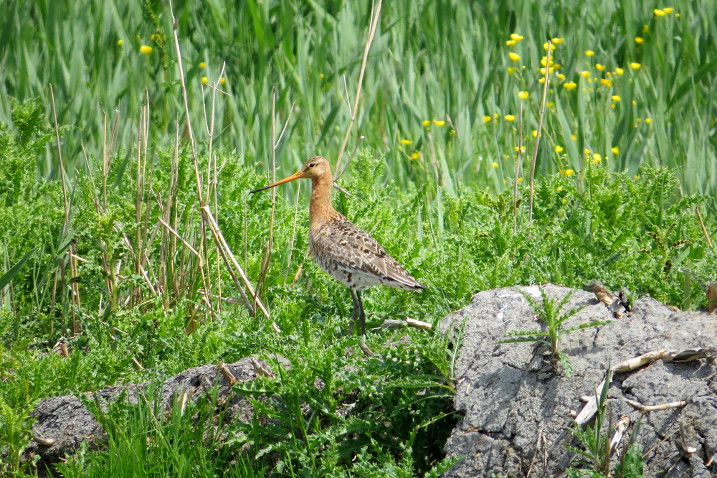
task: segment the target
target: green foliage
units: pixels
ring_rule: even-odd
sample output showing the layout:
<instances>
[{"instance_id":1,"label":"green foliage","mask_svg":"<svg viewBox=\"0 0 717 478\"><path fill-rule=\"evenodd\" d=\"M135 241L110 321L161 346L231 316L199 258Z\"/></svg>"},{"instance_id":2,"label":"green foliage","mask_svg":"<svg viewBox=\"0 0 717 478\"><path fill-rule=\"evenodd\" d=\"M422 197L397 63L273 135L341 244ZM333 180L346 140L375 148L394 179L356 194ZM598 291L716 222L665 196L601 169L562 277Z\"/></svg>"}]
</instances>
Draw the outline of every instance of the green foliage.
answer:
<instances>
[{"instance_id":1,"label":"green foliage","mask_svg":"<svg viewBox=\"0 0 717 478\"><path fill-rule=\"evenodd\" d=\"M716 187L713 92L717 81L717 60L714 47L717 30L704 14L712 8L711 0L673 2L671 13L657 17L649 5L614 2L570 2L558 6L548 1L457 3L400 0L385 4L368 62L356 128L366 145L385 145L386 160L399 184L441 184L451 196L464 184L479 184L495 193L511 188L519 139L531 153L543 86L538 82L546 38L562 39L551 54L558 67L553 73L537 170L544 175L571 168L579 175L598 155L611 171L638 173L643 166L673 168L686 192L708 194ZM254 167L265 165L271 154L270 121L284 122L293 104L297 104L277 152L282 173L291 172L302 159L319 152L334 159L352 112L346 107L344 78L352 95L355 90L372 2L237 2L218 0L207 5L183 2L174 5L192 123L198 132L205 123L203 102L210 102L214 91L201 85L216 83L223 68L226 82L219 87L231 95L217 101L215 145L243 151L242 163ZM176 62L173 25L167 3L106 1L87 7L75 2L15 1L4 11L0 55L9 74L0 86L0 120L10 124L14 100L40 99L46 114L32 117L48 126L50 106L48 84L54 84L59 124L73 125L63 146L70 170L82 167L81 143L91 155L100 156L105 117L111 126L115 107L121 110L117 144L132 145L142 102L147 95L152 106L152 130L164 145L173 137L175 119L184 115ZM56 173L56 161L46 151L39 157L42 175ZM523 103L523 138L518 138L518 121L506 121L505 115L517 116ZM278 86L277 118L271 118L271 87ZM358 135L349 142L349 151L361 144ZM525 100L517 96L519 90L530 94ZM147 54L139 52L142 45L152 48ZM511 41L513 32L525 38ZM509 52L521 58L511 62Z\"/></svg>"},{"instance_id":2,"label":"green foliage","mask_svg":"<svg viewBox=\"0 0 717 478\"><path fill-rule=\"evenodd\" d=\"M152 392L140 393L137 405L131 405L123 398L111 403L106 411L99 403L83 400L107 433L106 448L98 452L91 452L85 441L74 459L58 465L58 471L64 477L107 477L107 470L112 470L112 475L120 477L160 477L165 476L188 477L256 477L265 476L265 470L255 466L235 448L222 446L222 415L216 416L217 394L210 391L196 402L189 401L182 407L178 398L173 402L170 410L166 412L161 399L155 398Z\"/></svg>"},{"instance_id":3,"label":"green foliage","mask_svg":"<svg viewBox=\"0 0 717 478\"><path fill-rule=\"evenodd\" d=\"M21 455L28 442L31 437L31 428L27 409L19 409L11 406L0 397L0 475L5 476L16 477L25 476L21 468Z\"/></svg>"},{"instance_id":4,"label":"green foliage","mask_svg":"<svg viewBox=\"0 0 717 478\"><path fill-rule=\"evenodd\" d=\"M611 448L610 443L615 430L610 422L606 427L606 417L609 413L606 403L608 391L612 378L612 370L608 365L606 377L598 398L596 418L593 426L586 425L583 429L580 425L575 424L572 429L573 436L579 441L583 448L566 447L571 451L579 455L582 461L590 467L586 469L570 467L567 471L568 476L572 478L592 477L597 478L612 476L619 478L644 478L643 470L644 466L641 448L635 443L640 429L640 419L635 423L629 443L625 445L620 460L610 474L611 455L615 450Z\"/></svg>"},{"instance_id":5,"label":"green foliage","mask_svg":"<svg viewBox=\"0 0 717 478\"><path fill-rule=\"evenodd\" d=\"M560 338L564 335L574 331L609 323L609 321L594 321L567 328L563 327L564 322L579 312L583 307L572 309L561 315L561 311L572 295L573 291L569 292L558 302L551 299L540 286L541 302L539 303L524 291L520 291L534 310L536 314L546 327L546 330L509 331L505 335L507 339L499 341L499 343L540 342L546 344L551 351L553 367L560 363L569 377L574 370L566 354L560 352L559 347Z\"/></svg>"},{"instance_id":6,"label":"green foliage","mask_svg":"<svg viewBox=\"0 0 717 478\"><path fill-rule=\"evenodd\" d=\"M219 464L240 476L257 474L333 476L437 476L451 461L441 459L440 448L454 418L450 409L455 348L438 334L412 330L371 332L367 341L377 357L362 359L345 333L352 304L346 290L321 271L307 254L306 184L287 186L276 201L273 247L263 300L271 310L271 320L250 316L200 220L191 151L187 141L171 18L164 2L20 2L10 2L1 19L0 56L7 74L0 86L0 325L0 400L13 414L4 420L18 424L41 398L130 382L160 379L200 363L281 354L293 365L275 381L263 380L243 391L265 415L279 420L262 427L258 417L234 443L202 442L187 416L161 416L150 399L136 407L112 409L105 418L112 440L100 451L84 448L64 466L66 475L98 474L109 465L132 475L138 452L156 467L149 474L224 474ZM371 232L428 290L421 294L376 287L363 298L371 328L388 318L409 316L435 324L481 289L547 282L576 286L595 280L687 308L705 307L703 284L712 279L717 263L693 210L704 207L707 235L714 235L715 155L711 108L717 68L714 57L715 25L705 20L706 2L677 2L672 13L658 18L649 8L619 3L576 3L555 8L550 2L417 3L405 1L385 3L369 62L342 184L353 196L335 193L335 206L359 226ZM246 194L265 181L255 171L264 170L272 151L271 124L288 123L276 150L280 173L292 172L305 157L319 152L334 160L351 114L345 106L344 81L354 91L371 3L220 2L174 5L191 118L197 138L200 172L209 169L205 111L216 121L211 151L217 156L217 193L210 203L225 238L251 281L258 277L268 238L270 196ZM538 166L533 221L527 220L528 181L520 183L516 217L511 193L518 141L532 149L541 87L537 81L544 38L564 38L557 48ZM49 98L48 83L54 87L69 206L67 222ZM141 106L147 97L150 105L147 156L137 155L137 134ZM224 96L202 85L215 83L226 59ZM11 436L16 453L29 430L25 421ZM524 104L523 139L506 115L516 115ZM59 340L69 345L70 357L62 358L51 350ZM227 457L240 443L250 447L230 464ZM270 91L278 86L276 115L272 118ZM181 139L176 156L170 146L177 131ZM262 389L274 392L270 402L258 399ZM515 32L526 38L506 46ZM15 461L7 471L24 473ZM73 336L74 318L82 332Z\"/></svg>"},{"instance_id":7,"label":"green foliage","mask_svg":"<svg viewBox=\"0 0 717 478\"><path fill-rule=\"evenodd\" d=\"M412 342L399 342L391 346L382 345L379 336L367 342L377 355L366 359L357 346L357 338L335 337L328 341L326 335L309 337L309 344L302 339L295 345L299 359L291 360L291 370L283 369L279 362L273 367L280 372L276 379L264 379L234 386L235 390L252 399L256 415L252 423L232 425L244 439L238 444L250 446L251 454L261 464L267 464L276 476L290 476L294 470L303 470L307 476L344 476L340 470L349 470L361 476L421 476L448 467L438 443L444 443L456 418L449 412L452 399L451 377L442 376L440 370L446 366L445 346L441 341L415 334Z\"/></svg>"}]
</instances>

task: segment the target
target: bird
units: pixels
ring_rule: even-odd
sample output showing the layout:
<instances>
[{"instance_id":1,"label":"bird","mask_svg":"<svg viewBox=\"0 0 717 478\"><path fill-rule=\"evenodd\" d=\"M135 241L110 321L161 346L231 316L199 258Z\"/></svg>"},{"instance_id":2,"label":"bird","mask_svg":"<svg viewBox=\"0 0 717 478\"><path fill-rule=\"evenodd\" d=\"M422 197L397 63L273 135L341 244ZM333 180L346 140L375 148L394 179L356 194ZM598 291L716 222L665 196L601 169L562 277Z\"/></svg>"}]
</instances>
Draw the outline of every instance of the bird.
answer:
<instances>
[{"instance_id":1,"label":"bird","mask_svg":"<svg viewBox=\"0 0 717 478\"><path fill-rule=\"evenodd\" d=\"M299 171L272 184L251 191L252 194L299 179L311 179L312 183L311 197L309 209L310 215L309 240L310 252L322 270L350 289L353 306L352 317L349 329L349 335L353 335L353 329L356 318L360 320L361 334L365 335L365 313L361 296L361 291L376 285L382 285L406 290L421 291L428 288L408 273L370 234L351 223L347 218L334 209L331 200L333 178L328 160L321 156L311 156L303 165Z\"/></svg>"}]
</instances>

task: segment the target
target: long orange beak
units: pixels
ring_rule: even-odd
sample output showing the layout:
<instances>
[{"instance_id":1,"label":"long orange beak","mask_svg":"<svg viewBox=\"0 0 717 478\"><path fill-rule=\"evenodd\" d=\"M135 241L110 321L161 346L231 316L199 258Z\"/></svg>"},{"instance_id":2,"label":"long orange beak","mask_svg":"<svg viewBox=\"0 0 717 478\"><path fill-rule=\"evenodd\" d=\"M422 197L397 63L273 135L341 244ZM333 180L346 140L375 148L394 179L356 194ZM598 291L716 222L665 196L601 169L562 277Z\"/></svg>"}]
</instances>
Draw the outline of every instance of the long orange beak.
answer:
<instances>
[{"instance_id":1,"label":"long orange beak","mask_svg":"<svg viewBox=\"0 0 717 478\"><path fill-rule=\"evenodd\" d=\"M250 191L252 194L260 191L275 187L277 186L294 180L303 178L302 171L300 170L290 176L270 185L257 189Z\"/></svg>"}]
</instances>

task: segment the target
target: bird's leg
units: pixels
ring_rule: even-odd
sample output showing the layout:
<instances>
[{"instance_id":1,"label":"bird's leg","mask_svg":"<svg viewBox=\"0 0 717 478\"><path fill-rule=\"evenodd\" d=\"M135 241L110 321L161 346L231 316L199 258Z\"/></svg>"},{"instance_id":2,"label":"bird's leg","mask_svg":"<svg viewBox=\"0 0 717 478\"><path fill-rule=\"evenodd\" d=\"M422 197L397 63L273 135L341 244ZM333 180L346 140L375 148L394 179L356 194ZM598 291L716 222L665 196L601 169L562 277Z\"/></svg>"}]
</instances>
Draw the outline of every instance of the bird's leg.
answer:
<instances>
[{"instance_id":1,"label":"bird's leg","mask_svg":"<svg viewBox=\"0 0 717 478\"><path fill-rule=\"evenodd\" d=\"M355 293L353 289L349 289L351 294L351 296L353 303L353 309L351 321L349 331L349 335L353 335L353 329L356 318L359 316L359 310L362 309L361 305L360 298L357 298L358 291Z\"/></svg>"},{"instance_id":2,"label":"bird's leg","mask_svg":"<svg viewBox=\"0 0 717 478\"><path fill-rule=\"evenodd\" d=\"M365 313L362 302L360 291L356 290L356 295L358 300L359 310L361 325L361 334L365 336L365 328L366 330L365 321Z\"/></svg>"}]
</instances>

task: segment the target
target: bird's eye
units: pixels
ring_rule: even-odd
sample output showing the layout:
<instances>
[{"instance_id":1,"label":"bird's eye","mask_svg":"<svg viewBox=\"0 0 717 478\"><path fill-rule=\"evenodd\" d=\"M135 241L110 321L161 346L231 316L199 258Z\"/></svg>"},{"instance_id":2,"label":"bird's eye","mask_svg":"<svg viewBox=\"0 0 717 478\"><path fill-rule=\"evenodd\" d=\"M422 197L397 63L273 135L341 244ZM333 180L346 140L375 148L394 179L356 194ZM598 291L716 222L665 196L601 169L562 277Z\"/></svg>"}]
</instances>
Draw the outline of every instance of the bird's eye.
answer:
<instances>
[{"instance_id":1,"label":"bird's eye","mask_svg":"<svg viewBox=\"0 0 717 478\"><path fill-rule=\"evenodd\" d=\"M309 167L315 167L315 163L311 163L310 162Z\"/></svg>"}]
</instances>

